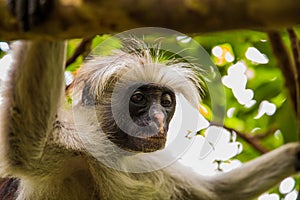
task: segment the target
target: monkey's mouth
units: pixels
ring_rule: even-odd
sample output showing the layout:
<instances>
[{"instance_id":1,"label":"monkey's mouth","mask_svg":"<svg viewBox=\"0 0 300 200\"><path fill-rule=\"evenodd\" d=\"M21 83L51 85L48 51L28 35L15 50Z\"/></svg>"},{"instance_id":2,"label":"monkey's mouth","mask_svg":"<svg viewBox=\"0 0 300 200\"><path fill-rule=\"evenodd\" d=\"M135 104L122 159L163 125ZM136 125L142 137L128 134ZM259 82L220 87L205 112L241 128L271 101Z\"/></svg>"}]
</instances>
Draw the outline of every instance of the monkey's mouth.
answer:
<instances>
[{"instance_id":1,"label":"monkey's mouth","mask_svg":"<svg viewBox=\"0 0 300 200\"><path fill-rule=\"evenodd\" d=\"M112 135L108 138L119 147L124 150L130 152L134 152L139 153L141 152L146 153L155 152L155 151L163 149L165 146L167 138L168 126L166 125L160 125L156 123L152 122L148 123L141 123L137 124L140 128L136 129L134 126L131 131L129 126L129 130L125 132L125 131L120 130L118 135Z\"/></svg>"},{"instance_id":2,"label":"monkey's mouth","mask_svg":"<svg viewBox=\"0 0 300 200\"><path fill-rule=\"evenodd\" d=\"M155 151L163 149L165 146L167 138L168 127L166 126L162 129L157 128L157 126L149 126L147 127L149 128L129 131L132 134L128 134L128 133L121 130L120 130L118 135L109 135L108 138L110 140L120 148L126 151L130 152L141 153L141 152L146 153L155 152Z\"/></svg>"},{"instance_id":3,"label":"monkey's mouth","mask_svg":"<svg viewBox=\"0 0 300 200\"><path fill-rule=\"evenodd\" d=\"M145 124L141 123L137 124L142 127L148 126L147 127L147 128L142 130L142 132L139 132L133 135L128 135L128 146L131 151L148 153L163 149L165 146L167 137L168 127L163 125L158 124L153 122L148 123L150 122L145 123L145 121L144 122Z\"/></svg>"},{"instance_id":4,"label":"monkey's mouth","mask_svg":"<svg viewBox=\"0 0 300 200\"><path fill-rule=\"evenodd\" d=\"M160 131L156 134L145 138L151 140L157 140L155 139L159 140L166 139L167 134L166 133L165 131Z\"/></svg>"},{"instance_id":5,"label":"monkey's mouth","mask_svg":"<svg viewBox=\"0 0 300 200\"><path fill-rule=\"evenodd\" d=\"M149 136L150 137L140 137L128 136L128 141L127 146L128 150L136 152L141 152L148 153L156 151L164 148L166 143L167 135L167 131L159 131L157 134Z\"/></svg>"},{"instance_id":6,"label":"monkey's mouth","mask_svg":"<svg viewBox=\"0 0 300 200\"><path fill-rule=\"evenodd\" d=\"M146 152L144 153L152 152L165 148L166 138L162 137L158 137L152 136L154 137L144 138L146 139L136 138L132 139L131 144L132 142L133 147L131 150L138 152Z\"/></svg>"}]
</instances>

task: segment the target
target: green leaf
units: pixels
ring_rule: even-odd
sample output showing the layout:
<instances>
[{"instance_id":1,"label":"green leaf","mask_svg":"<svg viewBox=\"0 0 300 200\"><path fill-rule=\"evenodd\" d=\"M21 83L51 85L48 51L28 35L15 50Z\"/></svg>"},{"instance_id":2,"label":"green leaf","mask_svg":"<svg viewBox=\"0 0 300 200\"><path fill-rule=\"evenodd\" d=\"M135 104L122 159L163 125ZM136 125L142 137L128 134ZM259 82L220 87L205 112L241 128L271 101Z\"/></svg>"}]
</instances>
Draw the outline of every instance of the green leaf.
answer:
<instances>
[{"instance_id":1,"label":"green leaf","mask_svg":"<svg viewBox=\"0 0 300 200\"><path fill-rule=\"evenodd\" d=\"M290 100L286 100L282 106L277 112L274 118L275 122L278 126L282 133L284 141L284 143L293 142L297 141L298 138L297 123L294 109L292 105Z\"/></svg>"}]
</instances>

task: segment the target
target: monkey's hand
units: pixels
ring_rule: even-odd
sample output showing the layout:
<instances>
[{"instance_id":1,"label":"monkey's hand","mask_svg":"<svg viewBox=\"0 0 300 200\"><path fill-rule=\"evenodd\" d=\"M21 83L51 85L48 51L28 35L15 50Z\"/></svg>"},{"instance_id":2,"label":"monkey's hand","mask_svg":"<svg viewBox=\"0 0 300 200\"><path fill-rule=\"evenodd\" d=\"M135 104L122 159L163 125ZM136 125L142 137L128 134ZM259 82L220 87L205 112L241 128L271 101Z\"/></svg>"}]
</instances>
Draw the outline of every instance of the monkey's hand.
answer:
<instances>
[{"instance_id":1,"label":"monkey's hand","mask_svg":"<svg viewBox=\"0 0 300 200\"><path fill-rule=\"evenodd\" d=\"M291 143L285 145L262 156L245 164L241 167L216 177L213 183L215 187L216 192L220 192L223 198L220 199L232 199L228 197L232 195L236 197L236 199L251 199L259 195L279 183L282 179L300 172L300 143Z\"/></svg>"},{"instance_id":2,"label":"monkey's hand","mask_svg":"<svg viewBox=\"0 0 300 200\"><path fill-rule=\"evenodd\" d=\"M15 16L19 24L20 28L24 31L28 31L28 30L44 21L49 14L53 9L55 0L6 0L9 11L13 16Z\"/></svg>"},{"instance_id":3,"label":"monkey's hand","mask_svg":"<svg viewBox=\"0 0 300 200\"><path fill-rule=\"evenodd\" d=\"M208 177L198 177L194 175L192 171L188 172L185 169L184 173L178 173L179 169L172 169L173 173L169 173L176 179L180 186L186 184L190 184L190 189L188 195L189 199L240 199L244 200L253 199L273 187L285 178L300 172L300 143L290 143L263 155L258 158L244 164L240 167L225 173L221 173L216 176ZM186 178L179 177L177 174L184 174ZM188 183L186 182L182 183L182 179L184 181L188 180ZM196 177L193 179L189 177Z\"/></svg>"}]
</instances>

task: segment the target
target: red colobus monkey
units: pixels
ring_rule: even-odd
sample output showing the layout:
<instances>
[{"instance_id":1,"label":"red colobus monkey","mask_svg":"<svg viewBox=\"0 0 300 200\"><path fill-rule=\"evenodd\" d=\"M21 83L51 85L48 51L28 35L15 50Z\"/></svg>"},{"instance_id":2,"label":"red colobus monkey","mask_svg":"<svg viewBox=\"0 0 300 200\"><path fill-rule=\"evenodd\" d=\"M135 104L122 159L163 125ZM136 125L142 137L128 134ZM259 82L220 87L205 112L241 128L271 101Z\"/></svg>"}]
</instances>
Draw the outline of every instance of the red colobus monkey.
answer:
<instances>
[{"instance_id":1,"label":"red colobus monkey","mask_svg":"<svg viewBox=\"0 0 300 200\"><path fill-rule=\"evenodd\" d=\"M146 49L139 50L134 46L123 51L118 51L112 55L91 60L83 67L76 81L78 85L74 94L78 97L78 109L82 111L82 117L88 123L86 132L74 125L67 112L62 105L64 81L64 68L66 43L62 41L18 41L13 48L13 63L3 87L2 95L4 100L1 104L0 175L3 179L0 194L0 199L58 199L62 200L105 199L219 199L251 199L272 187L286 177L297 173L300 169L300 144L288 144L246 164L230 172L213 177L198 176L177 162L165 168L150 172L132 173L109 167L101 162L86 148L87 144L105 159L116 162L124 168L128 167L126 158L134 155L123 154L117 160L110 153L117 148L134 154L155 152L164 148L168 129L175 110L177 92L181 93L193 103L200 99L194 92L198 90L197 77L193 69L179 62L161 62ZM9 0L10 8L21 22L22 27L26 30L38 21L38 17L50 8L49 1L17 0ZM115 120L112 105L114 98L128 100L125 110L121 103L116 102L118 118L129 117L136 126L129 126L121 121L121 125ZM173 68L180 76L187 77L185 85L174 81L175 77L168 74ZM148 160L134 160L140 166L155 165L161 160L148 158ZM89 113L92 109L100 123L89 122ZM114 97L114 88L120 83L119 90ZM192 92L185 92L187 86L193 88ZM132 74L126 77L126 72L132 70ZM129 132L119 126L125 126Z\"/></svg>"}]
</instances>

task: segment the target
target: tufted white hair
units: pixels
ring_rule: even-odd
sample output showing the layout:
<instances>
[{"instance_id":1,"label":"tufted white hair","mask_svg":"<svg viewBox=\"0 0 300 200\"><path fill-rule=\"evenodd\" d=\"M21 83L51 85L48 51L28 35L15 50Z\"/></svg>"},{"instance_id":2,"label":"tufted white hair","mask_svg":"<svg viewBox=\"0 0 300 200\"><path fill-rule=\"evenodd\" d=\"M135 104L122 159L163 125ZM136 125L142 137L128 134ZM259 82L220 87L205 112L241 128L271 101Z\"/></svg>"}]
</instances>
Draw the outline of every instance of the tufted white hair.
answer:
<instances>
[{"instance_id":1,"label":"tufted white hair","mask_svg":"<svg viewBox=\"0 0 300 200\"><path fill-rule=\"evenodd\" d=\"M117 83L119 87L124 88L136 83L144 84L152 83L167 87L173 90L177 94L181 94L197 109L201 99L200 93L202 92L202 88L199 70L195 64L181 61L184 59L164 59L163 56L162 50L156 47L153 48L140 40L132 38L123 39L125 48L118 50L114 50L111 55L100 57L96 57L85 64L80 71L76 84L79 84L80 82L89 83L91 88L90 92L98 99L103 100L104 93L109 90L110 93Z\"/></svg>"}]
</instances>

